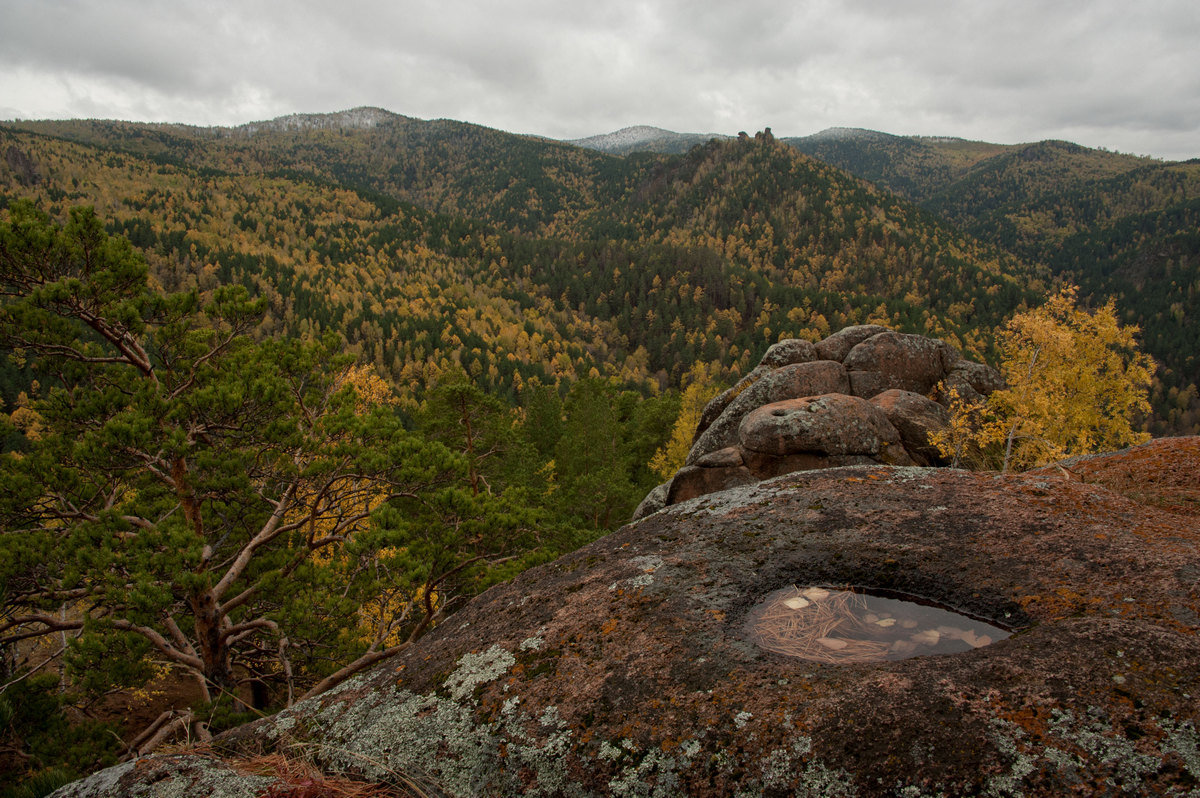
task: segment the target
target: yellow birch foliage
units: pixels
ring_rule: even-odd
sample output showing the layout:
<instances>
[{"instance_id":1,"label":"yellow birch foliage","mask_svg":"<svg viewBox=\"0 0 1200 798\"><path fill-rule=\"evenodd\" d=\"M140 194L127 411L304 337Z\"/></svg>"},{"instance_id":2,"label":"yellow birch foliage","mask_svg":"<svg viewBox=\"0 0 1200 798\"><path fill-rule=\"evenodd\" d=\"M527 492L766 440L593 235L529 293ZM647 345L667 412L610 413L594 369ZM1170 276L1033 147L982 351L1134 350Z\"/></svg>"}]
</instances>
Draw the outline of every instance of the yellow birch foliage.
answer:
<instances>
[{"instance_id":1,"label":"yellow birch foliage","mask_svg":"<svg viewBox=\"0 0 1200 798\"><path fill-rule=\"evenodd\" d=\"M945 391L949 399L950 421L946 426L930 433L929 440L950 462L951 467L956 468L964 467L973 468L982 467L984 457L980 451L981 433L988 421L988 408L984 402L973 402L961 396L957 388L947 388L939 385L939 392Z\"/></svg>"},{"instance_id":2,"label":"yellow birch foliage","mask_svg":"<svg viewBox=\"0 0 1200 798\"><path fill-rule=\"evenodd\" d=\"M990 394L976 438L981 446L1003 444L1002 470L1022 470L1045 465L1067 457L1117 449L1143 442L1150 436L1132 428L1138 414L1149 412L1148 392L1154 366L1152 359L1139 351L1136 339L1137 328L1120 325L1112 300L1092 313L1077 306L1077 287L1067 287L1041 307L1015 316L998 334L1002 371L1008 387ZM979 408L960 407L955 414L979 413Z\"/></svg>"}]
</instances>

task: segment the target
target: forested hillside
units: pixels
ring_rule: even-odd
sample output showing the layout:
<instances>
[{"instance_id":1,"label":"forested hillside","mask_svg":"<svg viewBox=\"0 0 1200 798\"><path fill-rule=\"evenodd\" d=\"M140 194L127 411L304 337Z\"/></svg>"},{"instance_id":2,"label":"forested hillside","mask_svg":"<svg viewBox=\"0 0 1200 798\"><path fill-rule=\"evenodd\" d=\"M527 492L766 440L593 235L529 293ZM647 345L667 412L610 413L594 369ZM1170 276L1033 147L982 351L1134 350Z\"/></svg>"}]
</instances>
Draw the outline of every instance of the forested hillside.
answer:
<instances>
[{"instance_id":1,"label":"forested hillside","mask_svg":"<svg viewBox=\"0 0 1200 798\"><path fill-rule=\"evenodd\" d=\"M630 171L623 160L558 142L511 134L470 124L448 120L423 121L383 112L372 126L326 126L293 128L252 125L233 129L86 121L27 123L20 127L149 159L155 162L245 176L274 176L351 188L384 200L410 202L433 212L488 221L499 228L531 234L551 233L597 206L618 199L627 188Z\"/></svg>"},{"instance_id":2,"label":"forested hillside","mask_svg":"<svg viewBox=\"0 0 1200 798\"><path fill-rule=\"evenodd\" d=\"M962 177L978 163L1007 151L1006 146L955 139L934 139L894 135L877 131L860 129L833 129L809 136L784 138L785 142L812 157L840 168L914 201L921 201Z\"/></svg>"},{"instance_id":3,"label":"forested hillside","mask_svg":"<svg viewBox=\"0 0 1200 798\"><path fill-rule=\"evenodd\" d=\"M1022 261L1047 267L1056 277L1077 283L1096 305L1113 296L1126 322L1142 327L1144 347L1160 364L1153 397L1156 413L1150 429L1159 434L1200 432L1200 359L1200 336L1195 320L1200 313L1200 247L1196 235L1196 204L1200 197L1200 162L1164 163L1148 158L1085 148L1061 141L1003 146L957 140L894 136L862 130L853 134L787 140L799 149L906 196L968 234L1018 256Z\"/></svg>"},{"instance_id":4,"label":"forested hillside","mask_svg":"<svg viewBox=\"0 0 1200 798\"><path fill-rule=\"evenodd\" d=\"M526 380L554 383L594 373L642 386L674 387L695 361L704 361L729 380L780 335L811 336L866 319L945 337L970 352L987 355L990 330L1017 307L1045 294L1051 275L1077 282L1094 303L1115 295L1125 320L1143 327L1145 347L1162 365L1155 389L1155 431L1189 431L1200 423L1196 359L1197 267L1191 220L1200 168L1050 142L1018 146L845 130L777 143L769 134L715 141L680 157L642 152L622 157L452 121L422 121L368 108L362 119L333 115L222 129L85 121L11 124L0 129L5 153L0 185L6 196L38 196L59 206L95 203L110 226L144 249L164 287L240 282L271 301L262 334L306 335L332 328L398 384L421 387L447 368L463 368L485 388L515 398ZM797 148L920 203L932 216L837 169L794 155Z\"/></svg>"},{"instance_id":5,"label":"forested hillside","mask_svg":"<svg viewBox=\"0 0 1200 798\"><path fill-rule=\"evenodd\" d=\"M94 204L110 226L146 252L156 278L167 288L239 282L270 301L261 334L311 335L330 328L400 385L421 387L448 368L462 367L486 389L514 396L530 377L549 384L597 373L637 385L674 386L696 360L710 362L726 378L738 375L772 341L786 335L823 335L840 326L870 320L942 335L971 352L985 352L989 330L1006 314L1045 291L1021 263L976 245L909 205L797 154L766 135L707 146L683 158L644 156L623 159L466 125L396 119L366 129L215 133L196 129L80 122L47 124L45 134L4 130L8 167L0 176L6 195L38 197L59 214L70 204Z\"/></svg>"}]
</instances>

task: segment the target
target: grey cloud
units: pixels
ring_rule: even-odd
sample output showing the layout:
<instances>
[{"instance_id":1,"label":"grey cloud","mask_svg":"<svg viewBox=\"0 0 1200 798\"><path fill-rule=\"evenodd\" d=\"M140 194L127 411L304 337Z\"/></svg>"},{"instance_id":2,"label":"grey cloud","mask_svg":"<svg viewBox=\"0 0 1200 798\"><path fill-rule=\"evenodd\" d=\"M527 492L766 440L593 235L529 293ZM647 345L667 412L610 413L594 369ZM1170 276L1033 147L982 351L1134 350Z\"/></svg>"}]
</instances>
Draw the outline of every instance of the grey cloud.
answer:
<instances>
[{"instance_id":1,"label":"grey cloud","mask_svg":"<svg viewBox=\"0 0 1200 798\"><path fill-rule=\"evenodd\" d=\"M260 0L109 1L102 6L81 1L0 0L6 22L0 36L0 94L10 115L118 115L229 123L295 111L323 111L370 103L415 116L456 118L523 132L573 138L640 122L689 131L730 133L770 125L780 134L800 135L833 125L876 127L890 132L959 135L1005 141L1078 135L1081 144L1114 145L1179 157L1200 154L1200 120L1199 5L1192 0L1166 0L1138 6L1114 0L1003 0L950 4L935 0L882 3L871 0L746 0L738 4L708 0L619 0L585 4L524 0L499 4L486 0L341 0L294 0L286 5Z\"/></svg>"}]
</instances>

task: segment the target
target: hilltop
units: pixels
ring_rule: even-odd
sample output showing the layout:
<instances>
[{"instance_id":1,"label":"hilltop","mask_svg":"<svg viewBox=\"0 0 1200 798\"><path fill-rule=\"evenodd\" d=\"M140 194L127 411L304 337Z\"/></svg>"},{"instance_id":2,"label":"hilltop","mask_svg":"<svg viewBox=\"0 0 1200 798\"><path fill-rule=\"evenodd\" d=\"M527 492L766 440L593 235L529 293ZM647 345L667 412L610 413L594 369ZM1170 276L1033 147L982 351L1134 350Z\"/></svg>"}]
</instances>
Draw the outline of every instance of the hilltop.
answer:
<instances>
[{"instance_id":1,"label":"hilltop","mask_svg":"<svg viewBox=\"0 0 1200 798\"><path fill-rule=\"evenodd\" d=\"M731 137L719 134L701 134L679 133L652 126L631 126L609 133L567 141L573 145L615 155L625 155L635 152L651 152L673 154L683 154L693 147L713 139L723 139Z\"/></svg>"}]
</instances>

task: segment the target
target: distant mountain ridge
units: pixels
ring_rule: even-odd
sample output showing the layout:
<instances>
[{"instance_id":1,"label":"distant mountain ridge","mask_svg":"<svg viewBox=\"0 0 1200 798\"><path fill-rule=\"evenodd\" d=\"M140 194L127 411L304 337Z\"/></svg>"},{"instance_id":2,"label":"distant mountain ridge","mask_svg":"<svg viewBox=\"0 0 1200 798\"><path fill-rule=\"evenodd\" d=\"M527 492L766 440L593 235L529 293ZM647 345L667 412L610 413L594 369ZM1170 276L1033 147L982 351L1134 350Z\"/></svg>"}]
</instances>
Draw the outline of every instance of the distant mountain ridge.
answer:
<instances>
[{"instance_id":1,"label":"distant mountain ridge","mask_svg":"<svg viewBox=\"0 0 1200 798\"><path fill-rule=\"evenodd\" d=\"M398 114L376 107L359 107L343 111L330 113L295 113L264 121L253 122L235 126L231 130L248 133L313 130L348 129L362 130L371 129L382 123L407 118Z\"/></svg>"},{"instance_id":2,"label":"distant mountain ridge","mask_svg":"<svg viewBox=\"0 0 1200 798\"><path fill-rule=\"evenodd\" d=\"M732 137L721 134L702 134L680 133L652 126L641 125L623 128L613 132L567 141L568 144L615 155L625 155L635 152L654 152L666 154L681 154L698 145L714 139L727 139Z\"/></svg>"}]
</instances>

